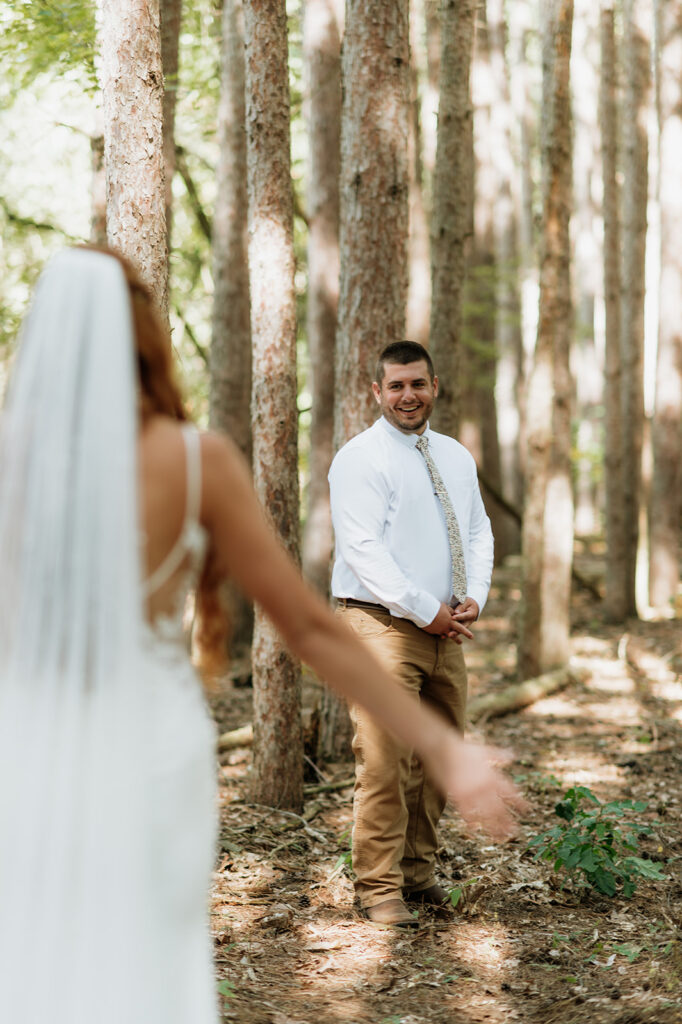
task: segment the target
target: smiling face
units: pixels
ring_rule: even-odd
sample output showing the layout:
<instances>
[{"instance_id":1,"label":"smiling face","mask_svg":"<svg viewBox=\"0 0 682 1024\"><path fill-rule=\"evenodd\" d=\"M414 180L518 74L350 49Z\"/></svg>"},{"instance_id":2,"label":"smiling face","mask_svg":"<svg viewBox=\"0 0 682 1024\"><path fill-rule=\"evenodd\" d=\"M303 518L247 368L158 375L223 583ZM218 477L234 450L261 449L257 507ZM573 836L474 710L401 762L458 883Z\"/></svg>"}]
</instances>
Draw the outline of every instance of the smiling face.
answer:
<instances>
[{"instance_id":1,"label":"smiling face","mask_svg":"<svg viewBox=\"0 0 682 1024\"><path fill-rule=\"evenodd\" d=\"M438 391L438 380L436 376L432 381L425 359L402 365L386 362L383 367L384 373L381 382L373 382L372 388L376 401L380 405L382 413L389 423L406 434L422 433L431 414Z\"/></svg>"}]
</instances>

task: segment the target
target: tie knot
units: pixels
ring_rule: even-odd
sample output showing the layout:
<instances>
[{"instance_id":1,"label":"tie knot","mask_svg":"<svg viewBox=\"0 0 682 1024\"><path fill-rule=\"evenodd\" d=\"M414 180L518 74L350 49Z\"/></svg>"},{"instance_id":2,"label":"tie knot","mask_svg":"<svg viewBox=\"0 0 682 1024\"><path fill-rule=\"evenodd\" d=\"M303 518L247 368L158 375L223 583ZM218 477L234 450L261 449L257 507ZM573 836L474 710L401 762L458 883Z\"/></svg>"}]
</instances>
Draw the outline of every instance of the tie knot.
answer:
<instances>
[{"instance_id":1,"label":"tie knot","mask_svg":"<svg viewBox=\"0 0 682 1024\"><path fill-rule=\"evenodd\" d=\"M428 450L428 438L424 435L420 435L417 440L416 444L416 448L422 453Z\"/></svg>"}]
</instances>

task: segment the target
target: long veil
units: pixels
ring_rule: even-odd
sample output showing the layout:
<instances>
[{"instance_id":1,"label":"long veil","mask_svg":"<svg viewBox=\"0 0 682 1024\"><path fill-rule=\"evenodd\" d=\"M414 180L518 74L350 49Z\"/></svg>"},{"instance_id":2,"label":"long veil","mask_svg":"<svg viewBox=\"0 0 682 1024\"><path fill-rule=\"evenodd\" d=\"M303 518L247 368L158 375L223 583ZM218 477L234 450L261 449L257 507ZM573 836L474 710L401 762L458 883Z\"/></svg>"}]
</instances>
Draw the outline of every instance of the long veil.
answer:
<instances>
[{"instance_id":1,"label":"long veil","mask_svg":"<svg viewBox=\"0 0 682 1024\"><path fill-rule=\"evenodd\" d=\"M54 257L42 275L23 332L0 424L0 1019L3 1023L120 1024L149 1020L151 994L159 982L154 959L154 936L145 825L149 813L148 714L145 700L137 496L137 393L129 294L122 269L111 255L73 248Z\"/></svg>"}]
</instances>

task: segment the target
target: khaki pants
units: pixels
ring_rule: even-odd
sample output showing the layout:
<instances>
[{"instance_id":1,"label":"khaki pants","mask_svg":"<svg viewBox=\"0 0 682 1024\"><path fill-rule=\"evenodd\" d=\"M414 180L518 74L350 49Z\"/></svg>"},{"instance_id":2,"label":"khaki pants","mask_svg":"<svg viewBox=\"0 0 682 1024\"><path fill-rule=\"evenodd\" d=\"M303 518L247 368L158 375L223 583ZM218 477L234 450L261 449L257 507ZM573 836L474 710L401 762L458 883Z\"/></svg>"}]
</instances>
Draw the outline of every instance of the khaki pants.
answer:
<instances>
[{"instance_id":1,"label":"khaki pants","mask_svg":"<svg viewBox=\"0 0 682 1024\"><path fill-rule=\"evenodd\" d=\"M356 892L362 906L368 907L406 892L423 890L434 883L435 852L437 848L437 827L446 799L427 778L420 763L409 748L386 732L360 707L354 705L350 710L354 729L353 750L356 761L352 850ZM418 695L461 732L464 728L467 681L462 648L452 640L443 640L426 633L408 620L393 617L385 610L350 606L337 609L352 630L365 640L378 660L401 680L406 689Z\"/></svg>"}]
</instances>

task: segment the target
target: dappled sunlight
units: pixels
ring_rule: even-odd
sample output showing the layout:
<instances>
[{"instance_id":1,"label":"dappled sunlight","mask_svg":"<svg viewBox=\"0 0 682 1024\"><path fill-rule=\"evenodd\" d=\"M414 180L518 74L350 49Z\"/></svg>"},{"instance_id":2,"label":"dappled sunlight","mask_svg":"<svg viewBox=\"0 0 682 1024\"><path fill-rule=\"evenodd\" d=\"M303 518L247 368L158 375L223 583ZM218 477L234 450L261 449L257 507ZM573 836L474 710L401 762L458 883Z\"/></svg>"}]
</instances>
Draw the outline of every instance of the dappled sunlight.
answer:
<instances>
[{"instance_id":1,"label":"dappled sunlight","mask_svg":"<svg viewBox=\"0 0 682 1024\"><path fill-rule=\"evenodd\" d=\"M561 695L554 695L538 701L526 710L526 714L533 717L552 718L583 718L597 723L606 721L610 726L617 725L628 727L642 723L642 709L638 701L624 696L617 696L607 701L577 702Z\"/></svg>"},{"instance_id":2,"label":"dappled sunlight","mask_svg":"<svg viewBox=\"0 0 682 1024\"><path fill-rule=\"evenodd\" d=\"M590 689L602 692L606 694L621 695L627 694L630 695L636 693L636 687L633 681L625 676L620 672L609 673L605 671L603 676L599 678L593 678L590 682ZM613 678L608 678L610 674Z\"/></svg>"},{"instance_id":3,"label":"dappled sunlight","mask_svg":"<svg viewBox=\"0 0 682 1024\"><path fill-rule=\"evenodd\" d=\"M617 725L625 727L640 725L643 719L642 708L638 701L624 697L622 698L614 698L606 702L593 702L582 705L581 713L598 721L607 722L611 725Z\"/></svg>"},{"instance_id":4,"label":"dappled sunlight","mask_svg":"<svg viewBox=\"0 0 682 1024\"><path fill-rule=\"evenodd\" d=\"M545 759L543 765L546 771L558 777L564 786L578 785L596 788L606 783L621 786L625 784L625 776L623 770L611 762L597 756L590 756L581 750L580 759L580 765L576 766L576 756L574 752L564 756L557 755Z\"/></svg>"},{"instance_id":5,"label":"dappled sunlight","mask_svg":"<svg viewBox=\"0 0 682 1024\"><path fill-rule=\"evenodd\" d=\"M460 925L457 931L456 945L462 947L465 952L465 959L472 965L489 970L498 970L510 958L509 945L506 931L498 926L473 921Z\"/></svg>"}]
</instances>

